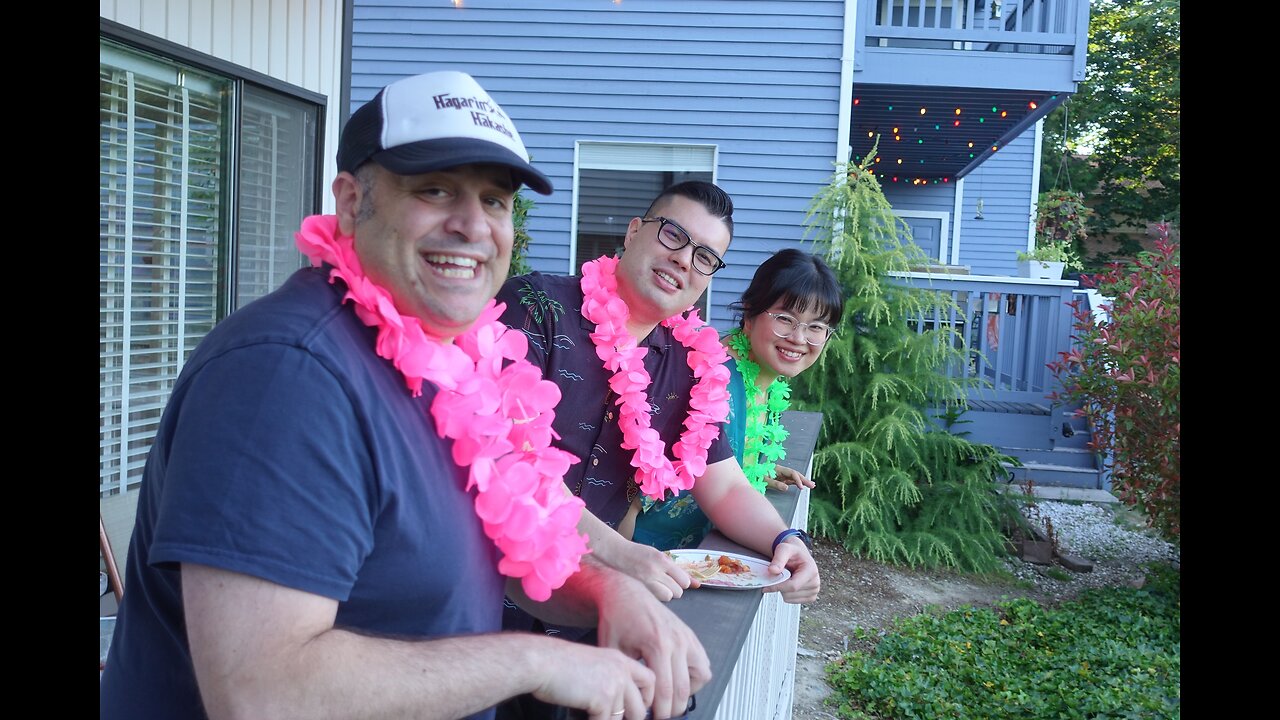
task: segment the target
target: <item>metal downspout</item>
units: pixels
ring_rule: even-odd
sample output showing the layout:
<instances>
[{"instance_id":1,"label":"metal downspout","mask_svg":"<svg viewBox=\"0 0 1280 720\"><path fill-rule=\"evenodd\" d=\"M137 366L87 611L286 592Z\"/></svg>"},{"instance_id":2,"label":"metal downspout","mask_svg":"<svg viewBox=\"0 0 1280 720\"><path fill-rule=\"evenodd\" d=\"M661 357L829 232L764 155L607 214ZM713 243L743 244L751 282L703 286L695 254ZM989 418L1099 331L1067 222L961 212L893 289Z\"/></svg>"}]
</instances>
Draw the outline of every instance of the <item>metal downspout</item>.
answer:
<instances>
[{"instance_id":1,"label":"metal downspout","mask_svg":"<svg viewBox=\"0 0 1280 720\"><path fill-rule=\"evenodd\" d=\"M844 4L844 21L841 56L839 105L835 160L837 167L850 162L851 148L849 135L851 131L853 69L856 40L858 0L846 0Z\"/></svg>"}]
</instances>

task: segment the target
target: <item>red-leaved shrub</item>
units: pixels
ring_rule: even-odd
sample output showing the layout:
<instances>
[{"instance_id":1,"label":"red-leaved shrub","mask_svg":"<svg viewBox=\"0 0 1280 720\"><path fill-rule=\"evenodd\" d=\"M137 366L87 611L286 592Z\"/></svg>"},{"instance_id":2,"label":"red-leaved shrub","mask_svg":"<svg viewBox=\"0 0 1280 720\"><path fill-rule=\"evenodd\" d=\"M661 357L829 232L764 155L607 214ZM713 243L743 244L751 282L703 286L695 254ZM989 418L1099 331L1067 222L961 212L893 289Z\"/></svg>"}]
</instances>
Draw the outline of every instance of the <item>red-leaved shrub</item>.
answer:
<instances>
[{"instance_id":1,"label":"red-leaved shrub","mask_svg":"<svg viewBox=\"0 0 1280 720\"><path fill-rule=\"evenodd\" d=\"M1048 365L1064 388L1055 398L1079 403L1093 433L1092 449L1112 455L1112 488L1121 501L1144 512L1153 526L1174 542L1180 542L1180 244L1169 241L1167 225L1159 225L1155 251L1142 253L1132 265L1113 264L1102 274L1081 277L1084 287L1094 287L1111 302L1102 304L1110 318L1099 322L1077 300L1074 305L1076 347Z\"/></svg>"}]
</instances>

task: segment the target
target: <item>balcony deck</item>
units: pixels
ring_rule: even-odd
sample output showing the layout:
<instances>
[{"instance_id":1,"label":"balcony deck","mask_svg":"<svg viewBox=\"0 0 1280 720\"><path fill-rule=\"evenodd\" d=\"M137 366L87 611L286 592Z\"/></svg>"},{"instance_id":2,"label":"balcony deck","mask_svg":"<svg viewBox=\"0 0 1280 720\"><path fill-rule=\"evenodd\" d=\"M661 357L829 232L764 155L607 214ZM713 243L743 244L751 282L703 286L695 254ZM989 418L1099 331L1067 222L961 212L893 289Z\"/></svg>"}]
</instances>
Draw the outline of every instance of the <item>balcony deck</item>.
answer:
<instances>
[{"instance_id":1,"label":"balcony deck","mask_svg":"<svg viewBox=\"0 0 1280 720\"><path fill-rule=\"evenodd\" d=\"M1089 3L1085 0L881 0L859 4L854 62L854 83L1002 89L1033 89L1070 94L1085 77Z\"/></svg>"}]
</instances>

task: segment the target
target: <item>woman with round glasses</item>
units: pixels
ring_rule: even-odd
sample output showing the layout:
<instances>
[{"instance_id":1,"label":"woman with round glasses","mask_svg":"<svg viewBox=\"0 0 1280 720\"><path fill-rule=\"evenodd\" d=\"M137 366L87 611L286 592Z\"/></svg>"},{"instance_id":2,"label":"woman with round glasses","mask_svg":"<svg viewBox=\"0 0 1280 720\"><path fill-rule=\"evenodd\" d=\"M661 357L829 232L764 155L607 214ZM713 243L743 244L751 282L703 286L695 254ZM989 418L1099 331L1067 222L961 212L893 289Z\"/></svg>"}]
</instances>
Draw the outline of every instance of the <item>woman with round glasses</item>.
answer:
<instances>
[{"instance_id":1,"label":"woman with round glasses","mask_svg":"<svg viewBox=\"0 0 1280 720\"><path fill-rule=\"evenodd\" d=\"M844 295L832 270L819 257L794 249L778 251L759 267L742 298L731 306L740 316L740 326L722 339L730 354L730 411L726 426L731 445L750 482L762 493L768 485L784 491L791 483L813 488L814 484L797 471L775 464L785 456L782 444L788 434L779 419L789 404L788 378L794 377L815 363L843 315ZM642 512L636 517L632 540L664 550L696 546L712 526L688 490L661 503L643 499Z\"/></svg>"}]
</instances>

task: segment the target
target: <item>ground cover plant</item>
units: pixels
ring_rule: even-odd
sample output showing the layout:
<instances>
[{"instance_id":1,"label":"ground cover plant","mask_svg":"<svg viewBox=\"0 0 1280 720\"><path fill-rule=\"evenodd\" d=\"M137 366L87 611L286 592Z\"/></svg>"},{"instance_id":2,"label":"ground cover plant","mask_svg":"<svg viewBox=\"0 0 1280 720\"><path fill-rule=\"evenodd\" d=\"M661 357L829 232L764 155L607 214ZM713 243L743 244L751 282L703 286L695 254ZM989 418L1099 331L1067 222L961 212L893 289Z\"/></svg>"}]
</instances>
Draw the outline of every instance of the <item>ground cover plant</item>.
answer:
<instances>
[{"instance_id":1,"label":"ground cover plant","mask_svg":"<svg viewBox=\"0 0 1280 720\"><path fill-rule=\"evenodd\" d=\"M869 651L847 653L827 666L828 680L836 692L830 700L841 718L856 720L892 720L920 718L984 718L992 720L1032 718L1180 718L1180 584L1178 572L1164 564L1152 565L1143 588L1125 586L1088 589L1077 598L1050 609L1022 597L983 610L968 606L943 614L929 612L899 620Z\"/></svg>"}]
</instances>

